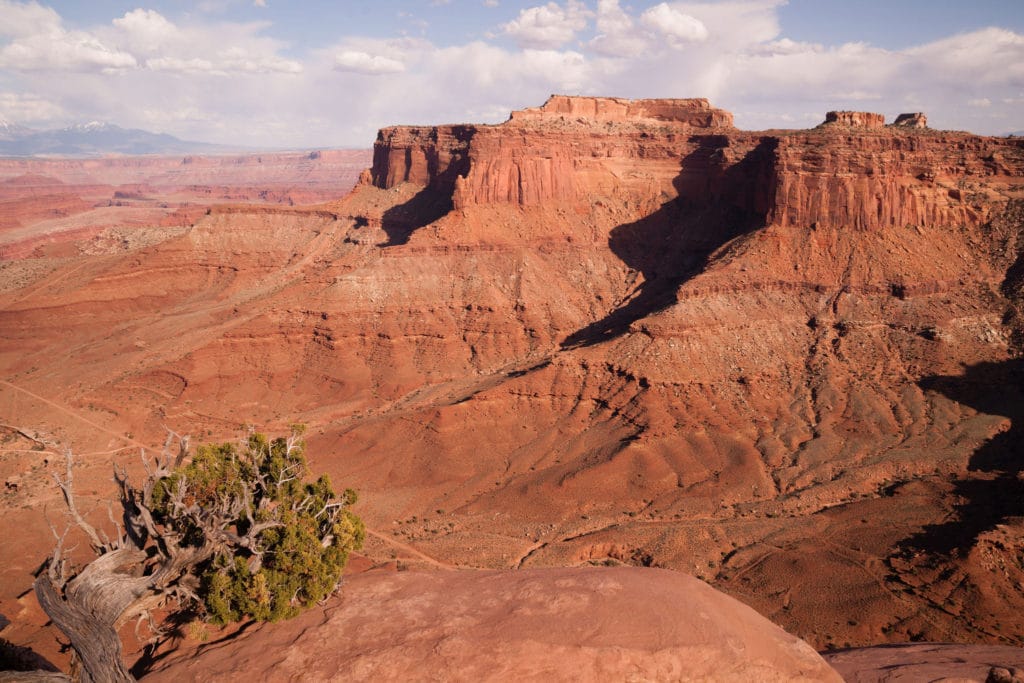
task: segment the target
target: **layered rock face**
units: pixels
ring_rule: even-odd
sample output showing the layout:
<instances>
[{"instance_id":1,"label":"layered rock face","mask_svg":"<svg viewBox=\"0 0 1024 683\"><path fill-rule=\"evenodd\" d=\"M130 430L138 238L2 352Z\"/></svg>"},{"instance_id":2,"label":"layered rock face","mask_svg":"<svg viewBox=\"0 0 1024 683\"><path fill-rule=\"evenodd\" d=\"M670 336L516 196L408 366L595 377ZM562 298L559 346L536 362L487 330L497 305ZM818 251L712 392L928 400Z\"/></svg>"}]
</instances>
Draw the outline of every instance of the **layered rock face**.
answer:
<instances>
[{"instance_id":1,"label":"layered rock face","mask_svg":"<svg viewBox=\"0 0 1024 683\"><path fill-rule=\"evenodd\" d=\"M703 98L681 99L652 99L636 100L596 97L577 97L554 95L540 108L533 108L512 112L509 120L514 122L539 121L549 122L556 117L562 117L604 122L650 119L688 125L701 128L733 127L733 118L731 113L711 107L709 101Z\"/></svg>"},{"instance_id":2,"label":"layered rock face","mask_svg":"<svg viewBox=\"0 0 1024 683\"><path fill-rule=\"evenodd\" d=\"M551 201L586 201L586 195L596 189L590 181L608 181L609 164L621 163L651 169L659 162L670 167L661 183L670 182L680 148L676 141L680 134L715 131L732 128L732 115L711 107L707 100L629 100L602 98L554 96L540 108L513 112L508 123L500 126L447 126L428 128L395 127L382 130L375 145L374 166L371 175L373 184L385 190L403 182L413 182L450 195L455 208L501 203L536 206ZM509 131L521 129L523 140L509 139ZM601 123L607 128L594 139L594 126ZM659 186L644 192L658 197Z\"/></svg>"},{"instance_id":3,"label":"layered rock face","mask_svg":"<svg viewBox=\"0 0 1024 683\"><path fill-rule=\"evenodd\" d=\"M927 128L927 118L925 114L921 112L917 112L915 113L904 113L899 115L895 120L892 125L896 126L916 128Z\"/></svg>"},{"instance_id":4,"label":"layered rock face","mask_svg":"<svg viewBox=\"0 0 1024 683\"><path fill-rule=\"evenodd\" d=\"M215 209L184 232L120 255L20 266L0 298L0 410L16 426L59 435L95 457L94 476L107 478L112 450L163 443L163 428L226 439L245 422L282 430L291 422L308 423L313 467L360 491L374 559L496 568L603 563L653 565L692 572L731 592L818 647L920 639L1018 642L1024 605L1012 587L1021 579L1019 451L1013 425L1023 406L1015 353L1021 334L1021 248L1024 141L851 121L802 131L738 131L728 115L699 100L640 101L557 97L498 126L392 127L380 131L372 167L351 196L313 209ZM50 539L23 504L53 496L42 471L21 480L3 519ZM4 574L12 602L27 584ZM19 441L21 464L34 447Z\"/></svg>"},{"instance_id":5,"label":"layered rock face","mask_svg":"<svg viewBox=\"0 0 1024 683\"><path fill-rule=\"evenodd\" d=\"M884 132L853 137L826 134L791 135L780 139L775 158L776 192L768 222L787 227L833 226L869 231L932 226L979 226L992 220L1005 206L1005 198L987 184L1006 185L1006 179L1020 176L1019 146L1012 140L939 133L905 137Z\"/></svg>"},{"instance_id":6,"label":"layered rock face","mask_svg":"<svg viewBox=\"0 0 1024 683\"><path fill-rule=\"evenodd\" d=\"M881 128L885 125L884 116L876 113L852 111L831 111L826 114L826 118L823 125L829 125L873 129Z\"/></svg>"}]
</instances>

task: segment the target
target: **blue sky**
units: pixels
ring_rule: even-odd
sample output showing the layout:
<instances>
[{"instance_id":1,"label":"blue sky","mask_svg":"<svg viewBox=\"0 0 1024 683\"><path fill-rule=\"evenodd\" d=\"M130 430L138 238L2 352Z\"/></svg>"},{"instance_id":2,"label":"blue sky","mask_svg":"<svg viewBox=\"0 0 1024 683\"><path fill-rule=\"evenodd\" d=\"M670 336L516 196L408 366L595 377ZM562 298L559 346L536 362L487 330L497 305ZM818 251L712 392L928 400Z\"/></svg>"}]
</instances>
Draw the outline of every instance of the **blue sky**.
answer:
<instances>
[{"instance_id":1,"label":"blue sky","mask_svg":"<svg viewBox=\"0 0 1024 683\"><path fill-rule=\"evenodd\" d=\"M978 0L972 2L785 0L662 1L642 0L378 0L374 3L266 0L31 2L0 0L0 118L40 128L98 119L200 140L274 147L369 146L378 127L395 123L498 122L512 109L538 105L552 92L643 97L705 97L736 114L737 125L746 128L814 126L829 108L863 109L887 114L924 110L935 126L995 134L1024 129L1024 1Z\"/></svg>"}]
</instances>

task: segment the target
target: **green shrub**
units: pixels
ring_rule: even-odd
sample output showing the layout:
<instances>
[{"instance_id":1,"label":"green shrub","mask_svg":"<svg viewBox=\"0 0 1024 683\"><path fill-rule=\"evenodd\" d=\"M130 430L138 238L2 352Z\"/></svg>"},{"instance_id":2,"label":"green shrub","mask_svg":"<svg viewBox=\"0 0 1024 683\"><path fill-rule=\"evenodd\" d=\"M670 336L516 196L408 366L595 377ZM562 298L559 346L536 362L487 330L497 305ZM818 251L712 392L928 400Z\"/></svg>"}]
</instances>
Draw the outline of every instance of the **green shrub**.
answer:
<instances>
[{"instance_id":1,"label":"green shrub","mask_svg":"<svg viewBox=\"0 0 1024 683\"><path fill-rule=\"evenodd\" d=\"M156 521L175 530L188 545L216 544L213 554L197 571L199 578L198 594L210 622L223 624L250 618L262 621L275 621L294 616L304 608L328 597L339 583L350 552L361 548L365 535L364 523L348 509L356 502L356 493L349 488L337 497L326 474L313 482L304 481L308 472L302 442L296 437L270 440L256 432L240 444L228 443L200 446L191 461L155 483L149 501Z\"/></svg>"}]
</instances>

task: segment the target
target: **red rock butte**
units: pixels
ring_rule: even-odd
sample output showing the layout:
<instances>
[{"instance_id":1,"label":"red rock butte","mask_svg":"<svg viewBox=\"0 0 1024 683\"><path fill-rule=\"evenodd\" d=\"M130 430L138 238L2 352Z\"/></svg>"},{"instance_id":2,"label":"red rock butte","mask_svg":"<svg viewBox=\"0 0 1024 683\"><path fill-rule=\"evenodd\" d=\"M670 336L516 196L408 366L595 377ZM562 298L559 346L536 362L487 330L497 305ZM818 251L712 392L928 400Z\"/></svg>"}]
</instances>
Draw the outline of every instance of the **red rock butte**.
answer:
<instances>
[{"instance_id":1,"label":"red rock butte","mask_svg":"<svg viewBox=\"0 0 1024 683\"><path fill-rule=\"evenodd\" d=\"M884 127L885 123L884 115L870 112L848 111L831 111L826 114L826 118L823 125L831 125L852 127L859 128L880 128Z\"/></svg>"},{"instance_id":2,"label":"red rock butte","mask_svg":"<svg viewBox=\"0 0 1024 683\"><path fill-rule=\"evenodd\" d=\"M612 564L648 565L692 573L742 601L818 648L918 640L1021 645L1024 622L1020 428L1024 423L1024 140L931 129L921 114L887 127L879 114L837 113L834 122L807 130L744 131L706 101L553 97L544 106L515 113L505 123L386 127L375 141L372 166L349 196L313 207L247 206L214 209L138 245L69 240L59 254L31 246L0 266L0 409L3 437L0 475L20 477L0 501L0 610L42 637L45 622L22 597L53 538L38 510L58 499L46 470L57 439L86 455L81 475L102 513L111 460L130 461L126 449L163 444L165 426L203 441L234 438L243 423L282 433L293 421L307 424L312 468L360 491L359 510L371 529L370 561L425 567L515 568Z\"/></svg>"},{"instance_id":3,"label":"red rock butte","mask_svg":"<svg viewBox=\"0 0 1024 683\"><path fill-rule=\"evenodd\" d=\"M706 98L678 99L648 99L632 100L619 98L552 95L545 104L538 108L531 108L512 112L509 120L521 122L531 120L549 121L556 117L577 117L595 121L622 121L636 119L650 119L684 124L699 128L733 127L733 117L731 113L712 107Z\"/></svg>"}]
</instances>

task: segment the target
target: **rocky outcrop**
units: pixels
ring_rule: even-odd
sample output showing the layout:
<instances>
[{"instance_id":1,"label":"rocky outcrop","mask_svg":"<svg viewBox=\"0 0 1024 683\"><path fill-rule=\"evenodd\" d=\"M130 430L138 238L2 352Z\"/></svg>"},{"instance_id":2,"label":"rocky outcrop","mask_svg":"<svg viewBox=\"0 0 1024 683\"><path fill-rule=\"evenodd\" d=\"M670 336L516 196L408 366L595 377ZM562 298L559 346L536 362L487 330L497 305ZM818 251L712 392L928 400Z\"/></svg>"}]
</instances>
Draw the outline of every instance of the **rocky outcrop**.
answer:
<instances>
[{"instance_id":1,"label":"rocky outcrop","mask_svg":"<svg viewBox=\"0 0 1024 683\"><path fill-rule=\"evenodd\" d=\"M540 108L531 108L512 112L509 120L518 122L537 121L549 121L556 117L602 122L622 122L648 119L682 124L696 128L732 128L733 116L729 112L711 107L709 100L702 98L680 99L647 99L633 100L618 98L553 95Z\"/></svg>"},{"instance_id":2,"label":"rocky outcrop","mask_svg":"<svg viewBox=\"0 0 1024 683\"><path fill-rule=\"evenodd\" d=\"M409 181L446 195L455 209L498 204L537 206L558 201L587 212L594 197L613 194L643 204L652 196L678 196L700 203L727 201L738 210L759 213L761 222L792 226L839 225L865 230L916 225L978 225L991 219L992 196L979 186L984 179L1014 177L1021 172L1020 141L955 134L914 135L922 118L907 119L896 129L886 129L882 115L862 112L829 112L825 125L811 132L759 135L731 130L731 117L701 100L644 100L554 96L542 107L514 113L508 122L497 126L399 127L384 129L376 142L372 180L381 189ZM962 151L956 158L947 154L952 145ZM843 136L851 127L859 131L855 137Z\"/></svg>"},{"instance_id":3,"label":"rocky outcrop","mask_svg":"<svg viewBox=\"0 0 1024 683\"><path fill-rule=\"evenodd\" d=\"M197 656L179 657L146 677L146 681L213 680L419 680L482 681L545 680L806 681L839 683L842 679L807 644L787 634L740 603L683 574L661 570L623 567L532 570L513 572L366 573L348 578L339 602L211 649Z\"/></svg>"},{"instance_id":4,"label":"rocky outcrop","mask_svg":"<svg viewBox=\"0 0 1024 683\"><path fill-rule=\"evenodd\" d=\"M881 128L885 125L884 116L876 113L852 111L831 111L826 113L826 119L822 125L869 129Z\"/></svg>"},{"instance_id":5,"label":"rocky outcrop","mask_svg":"<svg viewBox=\"0 0 1024 683\"><path fill-rule=\"evenodd\" d=\"M981 225L991 219L1006 203L991 187L1006 187L1024 171L1020 154L1024 146L1013 140L980 137L961 134L911 135L868 133L856 137L832 136L826 131L780 137L775 163L776 191L768 222L798 227L829 225L866 230L912 226Z\"/></svg>"},{"instance_id":6,"label":"rocky outcrop","mask_svg":"<svg viewBox=\"0 0 1024 683\"><path fill-rule=\"evenodd\" d=\"M899 114L892 124L892 126L914 128L927 128L927 118L925 114L920 112L914 113L905 113Z\"/></svg>"},{"instance_id":7,"label":"rocky outcrop","mask_svg":"<svg viewBox=\"0 0 1024 683\"><path fill-rule=\"evenodd\" d=\"M929 681L975 681L989 683L1017 683L1024 679L1024 648L994 645L973 645L938 643L911 643L907 644L860 648L826 654L825 659L839 671L847 683L873 683L884 680Z\"/></svg>"},{"instance_id":8,"label":"rocky outcrop","mask_svg":"<svg viewBox=\"0 0 1024 683\"><path fill-rule=\"evenodd\" d=\"M296 420L309 425L311 466L356 489L375 541L368 549L375 561L499 568L594 563L656 565L704 576L820 648L913 639L1018 641L1023 611L1010 532L991 533L1020 499L1017 425L1024 410L1013 353L1019 341L1024 141L914 128L829 125L809 130L748 132L721 125L702 127L623 101L555 99L549 107L499 124L384 128L370 170L352 195L313 210L222 209L146 245L87 259L75 244L55 255L0 263L0 409L9 424L57 431L96 460L89 481L108 483L112 449L162 444L165 426L209 440L234 438L240 423L280 431ZM0 475L23 474L4 506L0 556L53 540L38 512L52 486L31 445L14 444ZM17 602L37 562L0 566L0 608ZM944 557L931 554L952 522L961 530L944 541L957 546ZM995 566L1004 579L982 579Z\"/></svg>"},{"instance_id":9,"label":"rocky outcrop","mask_svg":"<svg viewBox=\"0 0 1024 683\"><path fill-rule=\"evenodd\" d=\"M627 100L615 98L552 96L543 107L514 112L507 123L497 126L392 127L381 130L375 145L371 183L380 188L390 188L401 182L411 182L452 196L453 207L461 209L477 204L511 203L526 206L552 201L585 200L593 184L579 177L602 171L611 163L633 160L649 167L651 161L667 163L669 176L658 180L671 183L674 162L685 147L683 137L731 129L732 114L711 107L705 99L664 100ZM606 128L594 131L599 123Z\"/></svg>"},{"instance_id":10,"label":"rocky outcrop","mask_svg":"<svg viewBox=\"0 0 1024 683\"><path fill-rule=\"evenodd\" d=\"M418 184L449 193L453 192L455 176L466 174L469 168L468 159L469 143L478 130L475 126L439 126L426 128L410 127L394 127L382 129L379 133L374 148L373 164L370 179L375 186L386 189L403 182Z\"/></svg>"}]
</instances>

